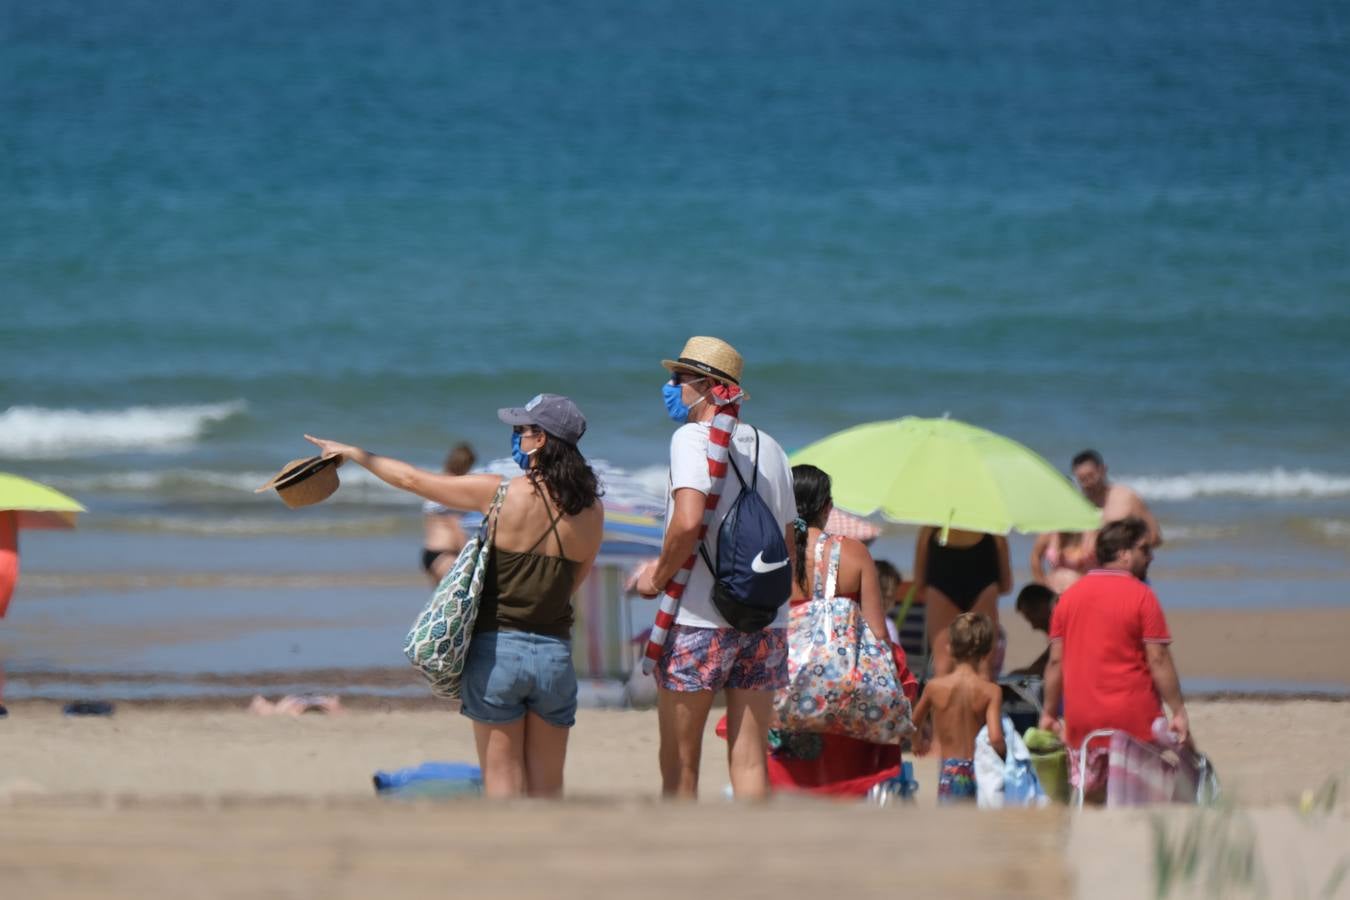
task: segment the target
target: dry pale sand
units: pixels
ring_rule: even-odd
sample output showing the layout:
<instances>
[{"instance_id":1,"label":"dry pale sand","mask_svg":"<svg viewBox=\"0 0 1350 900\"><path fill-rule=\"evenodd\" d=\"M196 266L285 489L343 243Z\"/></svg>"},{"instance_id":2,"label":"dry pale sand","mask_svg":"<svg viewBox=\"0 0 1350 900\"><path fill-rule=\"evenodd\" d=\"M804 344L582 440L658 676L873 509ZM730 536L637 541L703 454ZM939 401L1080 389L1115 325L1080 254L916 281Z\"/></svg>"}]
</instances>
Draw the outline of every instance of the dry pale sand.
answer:
<instances>
[{"instance_id":1,"label":"dry pale sand","mask_svg":"<svg viewBox=\"0 0 1350 900\"><path fill-rule=\"evenodd\" d=\"M1184 609L1167 611L1167 620L1173 636L1173 651L1182 679L1295 682L1341 686L1350 694L1350 656L1343 649L1350 641L1350 608L1257 610ZM1043 651L1047 637L1032 631L1021 617L1007 612L1000 617L1009 637L1005 668L1010 669L1027 664Z\"/></svg>"},{"instance_id":2,"label":"dry pale sand","mask_svg":"<svg viewBox=\"0 0 1350 900\"><path fill-rule=\"evenodd\" d=\"M934 762L918 761L923 798L917 805L882 809L781 798L764 807L744 808L720 800L725 779L724 744L712 736L705 744L703 804L675 807L656 802L656 719L651 712L582 711L569 753L567 802L493 805L474 800L410 804L373 799L370 773L429 760L470 760L473 756L468 722L446 712L361 710L339 717L263 718L232 708L121 705L112 719L65 719L53 703L16 704L0 726L0 877L6 897L276 896L402 897L434 891L473 896L603 896L635 889L646 895L813 896L1070 896L1109 896L1149 896L1151 826L1147 814L1089 813L1075 823L1062 809L1008 814L933 808ZM1195 704L1194 729L1216 763L1230 794L1253 812L1262 845L1283 860L1290 844L1316 848L1345 836L1345 802L1328 825L1310 824L1291 813L1293 800L1347 764L1342 748L1350 737L1350 703L1287 701ZM1332 864L1337 857L1329 848L1309 865ZM1277 886L1285 870L1271 864Z\"/></svg>"}]
</instances>

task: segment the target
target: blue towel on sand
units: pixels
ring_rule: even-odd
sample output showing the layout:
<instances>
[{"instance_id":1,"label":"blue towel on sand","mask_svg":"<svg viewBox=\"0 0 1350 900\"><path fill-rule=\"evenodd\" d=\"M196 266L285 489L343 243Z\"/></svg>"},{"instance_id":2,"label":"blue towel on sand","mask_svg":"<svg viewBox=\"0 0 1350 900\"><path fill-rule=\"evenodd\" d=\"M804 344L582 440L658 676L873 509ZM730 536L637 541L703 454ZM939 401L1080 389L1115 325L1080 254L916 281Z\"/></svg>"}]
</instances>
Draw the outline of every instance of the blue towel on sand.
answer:
<instances>
[{"instance_id":1,"label":"blue towel on sand","mask_svg":"<svg viewBox=\"0 0 1350 900\"><path fill-rule=\"evenodd\" d=\"M113 703L107 701L87 700L69 702L62 708L65 716L108 716L113 715L115 707Z\"/></svg>"},{"instance_id":2,"label":"blue towel on sand","mask_svg":"<svg viewBox=\"0 0 1350 900\"><path fill-rule=\"evenodd\" d=\"M374 787L379 794L403 796L447 796L477 793L482 789L481 769L477 766L465 763L437 762L427 762L418 766L400 769L392 772L377 771L373 777Z\"/></svg>"}]
</instances>

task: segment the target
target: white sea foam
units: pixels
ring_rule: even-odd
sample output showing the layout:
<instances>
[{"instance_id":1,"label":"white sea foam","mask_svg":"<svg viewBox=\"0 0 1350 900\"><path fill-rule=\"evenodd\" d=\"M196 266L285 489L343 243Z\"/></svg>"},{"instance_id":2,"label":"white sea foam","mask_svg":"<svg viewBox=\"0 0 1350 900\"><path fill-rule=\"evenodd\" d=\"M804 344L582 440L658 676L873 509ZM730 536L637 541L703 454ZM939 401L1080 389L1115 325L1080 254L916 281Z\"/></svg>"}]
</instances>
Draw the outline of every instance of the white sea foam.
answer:
<instances>
[{"instance_id":1,"label":"white sea foam","mask_svg":"<svg viewBox=\"0 0 1350 900\"><path fill-rule=\"evenodd\" d=\"M415 531L420 527L415 518L405 515L364 516L359 518L309 518L285 515L237 517L206 516L200 517L144 515L90 520L92 524L104 531L151 533L172 533L205 536L248 537L275 535L361 536Z\"/></svg>"},{"instance_id":2,"label":"white sea foam","mask_svg":"<svg viewBox=\"0 0 1350 900\"><path fill-rule=\"evenodd\" d=\"M604 492L604 500L607 505L624 507L650 514L664 514L669 473L664 466L652 466L630 471L612 464L600 457L587 460L595 472ZM521 472L511 458L494 459L479 470L510 477Z\"/></svg>"},{"instance_id":3,"label":"white sea foam","mask_svg":"<svg viewBox=\"0 0 1350 900\"><path fill-rule=\"evenodd\" d=\"M1350 521L1339 519L1320 519L1315 521L1315 526L1326 538L1340 542L1350 541Z\"/></svg>"},{"instance_id":4,"label":"white sea foam","mask_svg":"<svg viewBox=\"0 0 1350 900\"><path fill-rule=\"evenodd\" d=\"M113 410L54 409L30 406L14 406L0 413L0 458L53 459L95 455L106 452L176 450L195 443L208 426L244 412L247 404L240 400L223 403L186 406L139 406Z\"/></svg>"},{"instance_id":5,"label":"white sea foam","mask_svg":"<svg viewBox=\"0 0 1350 900\"><path fill-rule=\"evenodd\" d=\"M1193 473L1173 476L1119 476L1118 481L1135 489L1146 499L1160 501L1183 501L1206 497L1245 497L1265 499L1304 498L1329 498L1350 496L1350 476L1307 470L1290 470L1276 468L1262 471Z\"/></svg>"},{"instance_id":6,"label":"white sea foam","mask_svg":"<svg viewBox=\"0 0 1350 900\"><path fill-rule=\"evenodd\" d=\"M155 469L139 471L117 471L86 475L38 475L39 480L77 496L95 494L147 495L232 503L250 498L255 489L269 480L276 472L263 470L227 472L198 469ZM606 503L654 514L664 512L667 473L665 467L650 467L631 472L600 459L590 460L604 489ZM354 464L342 466L339 475L342 488L325 503L376 506L406 506L417 502L415 498L386 484L368 471ZM494 459L475 470L510 477L521 473L511 458Z\"/></svg>"},{"instance_id":7,"label":"white sea foam","mask_svg":"<svg viewBox=\"0 0 1350 900\"><path fill-rule=\"evenodd\" d=\"M155 470L113 472L76 476L38 476L38 480L72 494L100 494L147 495L210 501L236 502L252 496L257 488L268 481L277 471L248 471L228 472L194 469L159 469ZM328 502L377 505L405 505L415 502L408 495L386 484L367 471L355 465L346 465L340 471L341 490Z\"/></svg>"},{"instance_id":8,"label":"white sea foam","mask_svg":"<svg viewBox=\"0 0 1350 900\"><path fill-rule=\"evenodd\" d=\"M1164 524L1164 530L1169 546L1174 546L1179 543L1197 541L1211 541L1237 537L1242 530L1237 526L1233 525L1199 524L1176 524L1169 521Z\"/></svg>"}]
</instances>

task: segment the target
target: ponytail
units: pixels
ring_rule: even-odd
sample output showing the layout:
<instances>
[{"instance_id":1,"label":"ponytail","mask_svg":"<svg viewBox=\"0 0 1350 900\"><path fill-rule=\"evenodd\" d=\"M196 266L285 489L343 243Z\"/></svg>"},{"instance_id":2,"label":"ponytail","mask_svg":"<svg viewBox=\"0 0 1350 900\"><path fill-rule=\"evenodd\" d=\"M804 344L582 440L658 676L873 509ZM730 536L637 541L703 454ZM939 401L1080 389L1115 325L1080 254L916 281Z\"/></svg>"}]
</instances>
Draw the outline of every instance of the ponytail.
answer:
<instances>
[{"instance_id":1,"label":"ponytail","mask_svg":"<svg viewBox=\"0 0 1350 900\"><path fill-rule=\"evenodd\" d=\"M804 519L799 517L794 520L794 539L796 550L795 581L805 595L810 592L806 582L806 547L808 531L808 527Z\"/></svg>"},{"instance_id":2,"label":"ponytail","mask_svg":"<svg viewBox=\"0 0 1350 900\"><path fill-rule=\"evenodd\" d=\"M799 517L796 521L796 545L797 551L796 580L803 593L810 593L806 578L806 544L808 527L824 528L825 523L823 514L832 501L830 477L823 470L808 464L802 464L792 467L794 495Z\"/></svg>"}]
</instances>

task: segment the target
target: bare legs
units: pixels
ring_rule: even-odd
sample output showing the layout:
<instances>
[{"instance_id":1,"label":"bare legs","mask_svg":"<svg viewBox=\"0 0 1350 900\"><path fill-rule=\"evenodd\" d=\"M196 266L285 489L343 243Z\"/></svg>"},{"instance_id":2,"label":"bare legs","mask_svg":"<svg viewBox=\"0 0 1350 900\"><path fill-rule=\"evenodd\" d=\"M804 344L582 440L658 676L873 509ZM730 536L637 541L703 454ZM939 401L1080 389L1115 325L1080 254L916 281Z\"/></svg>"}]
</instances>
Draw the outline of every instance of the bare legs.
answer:
<instances>
[{"instance_id":1,"label":"bare legs","mask_svg":"<svg viewBox=\"0 0 1350 900\"><path fill-rule=\"evenodd\" d=\"M502 725L474 721L473 728L484 785L484 795L490 798L509 798L523 795L542 798L555 798L561 795L567 742L570 729L552 725L532 712L521 719Z\"/></svg>"},{"instance_id":2,"label":"bare legs","mask_svg":"<svg viewBox=\"0 0 1350 900\"><path fill-rule=\"evenodd\" d=\"M703 736L715 694L711 691L679 692L661 689L658 694L658 709L660 732L660 761L663 794L668 797L692 800L697 797ZM772 711L773 691L727 689L728 767L733 791L737 799L758 800L767 797L769 790L766 764L767 734Z\"/></svg>"},{"instance_id":3,"label":"bare legs","mask_svg":"<svg viewBox=\"0 0 1350 900\"><path fill-rule=\"evenodd\" d=\"M697 794L703 731L714 697L713 691L683 692L669 691L663 688L658 690L658 713L660 746L659 761L662 777L662 792L664 796L695 800Z\"/></svg>"},{"instance_id":4,"label":"bare legs","mask_svg":"<svg viewBox=\"0 0 1350 900\"><path fill-rule=\"evenodd\" d=\"M933 662L933 675L938 676L949 674L955 667L951 652L948 630L951 624L963 611L943 592L929 585L926 590L927 616L927 631ZM997 583L991 583L980 593L971 611L984 614L990 618L997 637L999 620L997 603L999 592ZM984 662L984 676L990 677L988 669L992 655Z\"/></svg>"},{"instance_id":5,"label":"bare legs","mask_svg":"<svg viewBox=\"0 0 1350 900\"><path fill-rule=\"evenodd\" d=\"M770 794L766 762L767 738L773 707L774 691L727 689L728 740L728 763L730 779L736 800L764 800Z\"/></svg>"}]
</instances>

